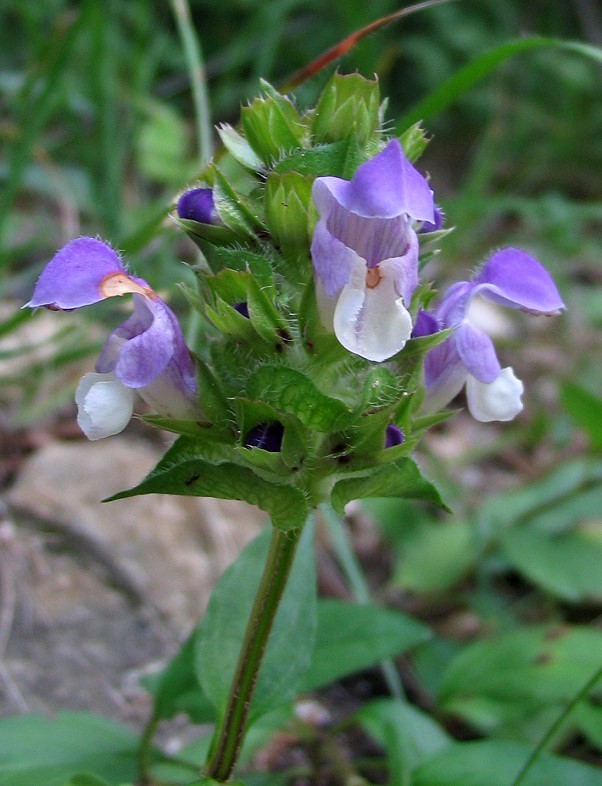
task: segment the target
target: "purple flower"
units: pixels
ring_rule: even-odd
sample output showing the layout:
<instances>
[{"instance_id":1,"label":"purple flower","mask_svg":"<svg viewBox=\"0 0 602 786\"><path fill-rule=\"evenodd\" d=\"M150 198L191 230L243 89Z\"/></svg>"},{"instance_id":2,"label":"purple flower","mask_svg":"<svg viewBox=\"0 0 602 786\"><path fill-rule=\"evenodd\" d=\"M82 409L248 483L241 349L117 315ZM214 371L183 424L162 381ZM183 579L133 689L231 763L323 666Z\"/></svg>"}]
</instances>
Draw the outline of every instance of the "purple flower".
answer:
<instances>
[{"instance_id":1,"label":"purple flower","mask_svg":"<svg viewBox=\"0 0 602 786\"><path fill-rule=\"evenodd\" d=\"M188 191L184 193L179 197L177 205L177 212L179 217L185 219L193 220L200 223L211 224L222 223L215 208L212 189L207 187L199 187Z\"/></svg>"},{"instance_id":2,"label":"purple flower","mask_svg":"<svg viewBox=\"0 0 602 786\"><path fill-rule=\"evenodd\" d=\"M489 336L472 322L470 316L470 305L477 294L491 302L537 315L554 315L565 307L549 274L537 261L521 250L509 248L495 253L471 282L459 282L449 289L433 316L426 314L416 321L421 336L435 332L439 328L454 328L453 334L445 341L428 352L425 358L424 370L427 393L424 408L427 412L435 412L452 400L466 383L468 409L476 419L483 422L512 420L522 409L523 386L510 367L502 369Z\"/></svg>"},{"instance_id":3,"label":"purple flower","mask_svg":"<svg viewBox=\"0 0 602 786\"><path fill-rule=\"evenodd\" d=\"M407 309L418 280L418 240L412 222L436 222L433 197L427 182L407 160L397 140L392 140L379 154L358 167L351 181L333 177L319 177L314 182L312 196L319 215L311 245L311 253L317 284L317 295L323 321L333 328L338 340L350 351L372 361L382 361L391 357L403 348L412 331L411 317Z\"/></svg>"},{"instance_id":4,"label":"purple flower","mask_svg":"<svg viewBox=\"0 0 602 786\"><path fill-rule=\"evenodd\" d=\"M112 249L97 239L83 237L72 241L59 251L42 272L35 287L32 298L26 306L33 307L44 306L57 310L68 310L94 303L111 296L133 293L134 313L107 338L96 364L96 373L86 374L79 383L76 393L78 408L78 423L88 438L94 440L118 433L127 425L132 414L135 390L159 414L174 418L191 419L198 417L194 366L175 316L144 280L129 275Z\"/></svg>"}]
</instances>

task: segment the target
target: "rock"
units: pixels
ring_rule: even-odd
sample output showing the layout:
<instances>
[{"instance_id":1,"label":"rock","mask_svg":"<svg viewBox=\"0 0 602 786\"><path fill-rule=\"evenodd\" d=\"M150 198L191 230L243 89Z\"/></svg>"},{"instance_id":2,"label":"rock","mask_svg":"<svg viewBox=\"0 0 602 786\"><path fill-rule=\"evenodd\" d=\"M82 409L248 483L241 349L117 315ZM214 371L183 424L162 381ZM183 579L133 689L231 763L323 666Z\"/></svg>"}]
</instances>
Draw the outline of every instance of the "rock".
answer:
<instances>
[{"instance_id":1,"label":"rock","mask_svg":"<svg viewBox=\"0 0 602 786\"><path fill-rule=\"evenodd\" d=\"M171 656L179 643L201 617L215 582L249 539L259 532L266 515L241 502L154 495L101 504L102 499L139 482L158 460L161 451L147 443L122 436L99 442L50 443L32 455L24 464L16 482L7 496L13 523L5 524L0 546L0 654L0 696L6 695L0 714L27 710L84 709L126 720L146 712L148 700L142 690L132 690L128 674Z\"/></svg>"},{"instance_id":2,"label":"rock","mask_svg":"<svg viewBox=\"0 0 602 786\"><path fill-rule=\"evenodd\" d=\"M216 580L248 540L258 532L266 517L258 510L239 502L160 495L151 495L105 503L101 500L140 481L161 457L158 450L141 441L134 442L124 436L93 443L52 443L35 453L24 465L17 481L8 496L9 503L21 512L62 532L67 539L87 547L91 557L113 572L113 578L132 594L140 593L180 630L191 627L201 616ZM46 598L45 604L52 606L55 601Z\"/></svg>"}]
</instances>

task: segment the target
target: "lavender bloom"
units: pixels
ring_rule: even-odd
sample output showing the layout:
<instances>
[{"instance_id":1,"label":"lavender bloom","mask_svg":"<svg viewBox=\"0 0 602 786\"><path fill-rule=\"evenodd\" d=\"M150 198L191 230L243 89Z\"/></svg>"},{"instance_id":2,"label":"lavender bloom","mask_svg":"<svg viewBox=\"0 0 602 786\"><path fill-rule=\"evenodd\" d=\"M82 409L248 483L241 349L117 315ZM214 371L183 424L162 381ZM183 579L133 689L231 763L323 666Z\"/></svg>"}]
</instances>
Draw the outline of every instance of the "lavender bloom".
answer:
<instances>
[{"instance_id":1,"label":"lavender bloom","mask_svg":"<svg viewBox=\"0 0 602 786\"><path fill-rule=\"evenodd\" d=\"M188 191L184 193L179 197L177 205L177 213L180 218L192 220L202 223L209 224L215 224L222 223L215 208L212 189L207 187L199 187Z\"/></svg>"},{"instance_id":2,"label":"lavender bloom","mask_svg":"<svg viewBox=\"0 0 602 786\"><path fill-rule=\"evenodd\" d=\"M133 293L135 313L109 335L96 364L96 373L85 374L77 387L78 423L88 438L94 440L118 433L127 425L132 414L135 390L159 414L174 418L191 419L198 417L194 367L175 316L144 280L128 274L111 248L99 240L83 237L70 242L57 253L40 275L31 300L25 305L32 307L44 306L58 310L68 310L94 303L111 296Z\"/></svg>"},{"instance_id":3,"label":"lavender bloom","mask_svg":"<svg viewBox=\"0 0 602 786\"><path fill-rule=\"evenodd\" d=\"M489 336L470 321L470 304L475 296L479 295L491 302L537 315L553 315L565 307L549 274L537 261L521 250L509 248L495 253L471 282L459 282L449 289L433 316L426 314L417 320L420 335L436 332L438 328L456 328L451 337L427 353L424 366L426 388L425 411L435 412L451 401L466 384L468 409L476 419L482 422L512 420L522 409L523 386L510 367L502 369Z\"/></svg>"},{"instance_id":4,"label":"lavender bloom","mask_svg":"<svg viewBox=\"0 0 602 786\"><path fill-rule=\"evenodd\" d=\"M311 246L311 253L317 284L318 302L324 324L333 327L337 339L350 351L372 361L384 361L402 349L411 334L412 322L407 308L418 282L418 240L412 221L436 223L432 193L427 182L407 160L397 140L392 140L379 154L358 167L351 181L335 177L319 177L314 182L312 196L319 215Z\"/></svg>"}]
</instances>

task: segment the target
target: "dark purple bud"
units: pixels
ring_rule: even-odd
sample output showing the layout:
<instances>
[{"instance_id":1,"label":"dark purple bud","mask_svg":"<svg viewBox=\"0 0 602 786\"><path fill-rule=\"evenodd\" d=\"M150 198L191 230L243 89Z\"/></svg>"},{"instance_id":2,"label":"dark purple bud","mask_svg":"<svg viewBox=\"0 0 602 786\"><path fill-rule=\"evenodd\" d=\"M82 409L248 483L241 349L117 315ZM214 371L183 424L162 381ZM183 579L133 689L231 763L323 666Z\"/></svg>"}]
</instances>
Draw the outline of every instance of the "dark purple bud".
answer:
<instances>
[{"instance_id":1,"label":"dark purple bud","mask_svg":"<svg viewBox=\"0 0 602 786\"><path fill-rule=\"evenodd\" d=\"M276 420L272 422L262 423L255 426L247 433L244 439L244 447L249 448L256 447L271 452L279 452L281 448L284 431L284 425Z\"/></svg>"},{"instance_id":2,"label":"dark purple bud","mask_svg":"<svg viewBox=\"0 0 602 786\"><path fill-rule=\"evenodd\" d=\"M436 317L423 310L420 310L417 315L414 324L411 336L413 338L418 338L423 337L437 333L440 329L440 325Z\"/></svg>"},{"instance_id":3,"label":"dark purple bud","mask_svg":"<svg viewBox=\"0 0 602 786\"><path fill-rule=\"evenodd\" d=\"M385 437L385 448L389 448L394 447L400 445L404 442L404 436L402 431L398 427L393 424L388 424L386 428Z\"/></svg>"},{"instance_id":4,"label":"dark purple bud","mask_svg":"<svg viewBox=\"0 0 602 786\"><path fill-rule=\"evenodd\" d=\"M427 221L423 221L422 225L420 229L420 233L427 233L437 231L441 229L443 224L443 213L439 207L435 206L434 211L434 222Z\"/></svg>"},{"instance_id":5,"label":"dark purple bud","mask_svg":"<svg viewBox=\"0 0 602 786\"><path fill-rule=\"evenodd\" d=\"M234 303L233 308L245 318L249 319L249 313L248 306L247 302L243 301L244 302Z\"/></svg>"},{"instance_id":6,"label":"dark purple bud","mask_svg":"<svg viewBox=\"0 0 602 786\"><path fill-rule=\"evenodd\" d=\"M177 213L180 218L192 220L196 221L200 223L211 224L219 223L219 218L216 212L211 188L205 187L190 190L181 195L177 204Z\"/></svg>"}]
</instances>

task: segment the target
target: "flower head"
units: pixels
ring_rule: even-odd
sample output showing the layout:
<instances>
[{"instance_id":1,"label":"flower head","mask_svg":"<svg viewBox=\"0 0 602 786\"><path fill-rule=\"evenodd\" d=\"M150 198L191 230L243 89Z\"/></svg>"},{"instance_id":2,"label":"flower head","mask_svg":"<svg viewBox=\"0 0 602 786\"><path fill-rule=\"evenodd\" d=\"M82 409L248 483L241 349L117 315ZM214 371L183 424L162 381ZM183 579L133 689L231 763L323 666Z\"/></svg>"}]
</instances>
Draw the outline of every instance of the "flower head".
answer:
<instances>
[{"instance_id":1,"label":"flower head","mask_svg":"<svg viewBox=\"0 0 602 786\"><path fill-rule=\"evenodd\" d=\"M439 328L454 328L453 335L427 353L424 368L427 393L424 407L428 411L435 411L448 404L466 384L468 409L476 419L483 422L512 420L522 409L523 386L510 367L502 369L490 337L470 320L470 304L477 294L491 302L537 315L554 315L565 307L549 274L537 261L521 250L509 248L495 253L471 282L459 282L449 289L434 315L421 316L416 325L421 335L435 332Z\"/></svg>"},{"instance_id":2,"label":"flower head","mask_svg":"<svg viewBox=\"0 0 602 786\"><path fill-rule=\"evenodd\" d=\"M418 280L418 238L411 222L436 222L433 197L427 182L405 157L398 141L393 139L381 152L359 167L350 181L335 177L319 177L314 182L312 196L319 215L311 246L311 254L318 285L318 299L324 321L330 322L339 341L352 352L370 360L383 361L400 351L410 336L412 329L411 317L407 309Z\"/></svg>"},{"instance_id":3,"label":"flower head","mask_svg":"<svg viewBox=\"0 0 602 786\"><path fill-rule=\"evenodd\" d=\"M92 440L118 433L126 426L132 414L135 389L159 415L190 420L198 416L196 400L194 367L175 316L144 280L129 275L112 249L104 243L92 238L83 237L72 241L59 251L42 272L27 307L45 306L57 310L67 310L94 303L111 296L133 294L135 312L107 338L96 364L96 373L86 374L79 384L76 395L79 412L78 421L85 434Z\"/></svg>"}]
</instances>

